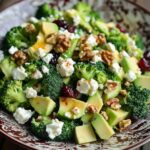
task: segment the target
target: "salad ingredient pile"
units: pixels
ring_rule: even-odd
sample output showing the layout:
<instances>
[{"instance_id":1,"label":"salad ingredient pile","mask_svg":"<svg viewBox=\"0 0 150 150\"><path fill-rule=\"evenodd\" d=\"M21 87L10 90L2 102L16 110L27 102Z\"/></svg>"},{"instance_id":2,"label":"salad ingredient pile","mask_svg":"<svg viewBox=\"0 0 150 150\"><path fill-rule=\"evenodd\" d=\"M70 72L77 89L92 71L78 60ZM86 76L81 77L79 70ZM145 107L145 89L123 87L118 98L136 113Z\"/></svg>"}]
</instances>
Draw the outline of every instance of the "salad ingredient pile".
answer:
<instances>
[{"instance_id":1,"label":"salad ingredient pile","mask_svg":"<svg viewBox=\"0 0 150 150\"><path fill-rule=\"evenodd\" d=\"M107 140L117 132L122 132L128 128L135 120L146 117L148 111L148 107L150 92L150 51L144 51L144 45L140 34L130 34L120 28L120 25L112 22L105 22L101 17L97 11L93 10L87 3L80 2L70 9L62 11L46 3L40 6L37 11L36 17L31 17L29 21L8 31L4 39L0 53L0 96L1 94L0 104L5 110L13 114L14 119L21 125L26 124L34 135L43 140L59 141L64 142L75 142L79 144L87 143L97 141L98 139Z\"/></svg>"}]
</instances>

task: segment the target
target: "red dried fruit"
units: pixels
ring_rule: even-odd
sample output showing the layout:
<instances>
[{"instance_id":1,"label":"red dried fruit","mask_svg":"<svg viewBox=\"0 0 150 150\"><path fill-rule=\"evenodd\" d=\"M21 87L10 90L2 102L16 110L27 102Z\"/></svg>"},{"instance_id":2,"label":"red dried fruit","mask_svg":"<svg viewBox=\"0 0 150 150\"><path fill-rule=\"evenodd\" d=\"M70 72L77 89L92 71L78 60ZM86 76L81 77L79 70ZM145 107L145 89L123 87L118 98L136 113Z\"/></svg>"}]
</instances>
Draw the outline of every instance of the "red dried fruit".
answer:
<instances>
[{"instance_id":1,"label":"red dried fruit","mask_svg":"<svg viewBox=\"0 0 150 150\"><path fill-rule=\"evenodd\" d=\"M149 63L146 59L142 58L139 62L138 65L142 71L150 71L150 61Z\"/></svg>"}]
</instances>

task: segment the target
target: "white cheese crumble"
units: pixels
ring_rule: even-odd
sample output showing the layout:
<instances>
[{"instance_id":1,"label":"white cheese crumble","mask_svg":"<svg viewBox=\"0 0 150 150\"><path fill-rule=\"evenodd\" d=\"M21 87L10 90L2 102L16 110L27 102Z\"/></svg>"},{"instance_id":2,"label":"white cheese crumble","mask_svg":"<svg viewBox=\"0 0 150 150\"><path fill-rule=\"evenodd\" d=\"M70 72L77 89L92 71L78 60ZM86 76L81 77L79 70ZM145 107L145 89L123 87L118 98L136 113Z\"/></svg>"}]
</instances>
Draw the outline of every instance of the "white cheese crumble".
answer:
<instances>
[{"instance_id":1,"label":"white cheese crumble","mask_svg":"<svg viewBox=\"0 0 150 150\"><path fill-rule=\"evenodd\" d=\"M42 59L45 63L49 64L49 63L52 59L53 58L53 54L50 53L46 55L47 56L42 57Z\"/></svg>"},{"instance_id":2,"label":"white cheese crumble","mask_svg":"<svg viewBox=\"0 0 150 150\"><path fill-rule=\"evenodd\" d=\"M96 38L91 34L88 38L86 42L88 44L92 46L92 47L97 45Z\"/></svg>"},{"instance_id":3,"label":"white cheese crumble","mask_svg":"<svg viewBox=\"0 0 150 150\"><path fill-rule=\"evenodd\" d=\"M42 73L38 70L37 70L32 74L32 78L37 79L39 79L43 77Z\"/></svg>"},{"instance_id":4,"label":"white cheese crumble","mask_svg":"<svg viewBox=\"0 0 150 150\"><path fill-rule=\"evenodd\" d=\"M123 57L130 57L128 53L126 51L122 51L121 54Z\"/></svg>"},{"instance_id":5,"label":"white cheese crumble","mask_svg":"<svg viewBox=\"0 0 150 150\"><path fill-rule=\"evenodd\" d=\"M4 58L4 53L1 49L0 52L0 63Z\"/></svg>"},{"instance_id":6,"label":"white cheese crumble","mask_svg":"<svg viewBox=\"0 0 150 150\"><path fill-rule=\"evenodd\" d=\"M113 68L111 68L112 70L113 71L116 73L119 73L121 68L118 62L114 62L111 67Z\"/></svg>"},{"instance_id":7,"label":"white cheese crumble","mask_svg":"<svg viewBox=\"0 0 150 150\"><path fill-rule=\"evenodd\" d=\"M102 59L100 55L95 55L94 57L93 55L92 62L97 62L102 61Z\"/></svg>"},{"instance_id":8,"label":"white cheese crumble","mask_svg":"<svg viewBox=\"0 0 150 150\"><path fill-rule=\"evenodd\" d=\"M31 87L27 87L25 91L24 91L26 95L26 98L33 98L37 97L37 91Z\"/></svg>"},{"instance_id":9,"label":"white cheese crumble","mask_svg":"<svg viewBox=\"0 0 150 150\"><path fill-rule=\"evenodd\" d=\"M134 81L137 77L135 73L131 70L127 73L126 78L127 76L127 78L130 82Z\"/></svg>"},{"instance_id":10,"label":"white cheese crumble","mask_svg":"<svg viewBox=\"0 0 150 150\"><path fill-rule=\"evenodd\" d=\"M99 84L99 88L100 90L104 89L104 85L103 84Z\"/></svg>"},{"instance_id":11,"label":"white cheese crumble","mask_svg":"<svg viewBox=\"0 0 150 150\"><path fill-rule=\"evenodd\" d=\"M37 55L41 58L45 56L46 54L47 53L43 50L45 49L39 48L37 52Z\"/></svg>"},{"instance_id":12,"label":"white cheese crumble","mask_svg":"<svg viewBox=\"0 0 150 150\"><path fill-rule=\"evenodd\" d=\"M76 115L80 113L80 109L78 107L74 107L72 110L72 112Z\"/></svg>"},{"instance_id":13,"label":"white cheese crumble","mask_svg":"<svg viewBox=\"0 0 150 150\"><path fill-rule=\"evenodd\" d=\"M76 86L77 91L79 91L81 93L92 96L93 95L95 94L99 86L96 80L92 79L91 80L87 80L83 78L81 79L77 82L77 88Z\"/></svg>"},{"instance_id":14,"label":"white cheese crumble","mask_svg":"<svg viewBox=\"0 0 150 150\"><path fill-rule=\"evenodd\" d=\"M29 20L34 23L37 23L39 20L38 19L34 17L30 17L30 19Z\"/></svg>"},{"instance_id":15,"label":"white cheese crumble","mask_svg":"<svg viewBox=\"0 0 150 150\"><path fill-rule=\"evenodd\" d=\"M56 67L58 71L61 75L63 77L68 77L72 75L74 71L74 66L72 66L76 63L70 58L67 59L63 60L65 59L60 59L59 58L58 63Z\"/></svg>"},{"instance_id":16,"label":"white cheese crumble","mask_svg":"<svg viewBox=\"0 0 150 150\"><path fill-rule=\"evenodd\" d=\"M49 68L47 66L43 65L42 66L42 72L46 74L49 74Z\"/></svg>"},{"instance_id":17,"label":"white cheese crumble","mask_svg":"<svg viewBox=\"0 0 150 150\"><path fill-rule=\"evenodd\" d=\"M13 115L16 121L20 124L25 124L32 116L34 112L30 110L25 110L24 108L20 107L19 108L18 107Z\"/></svg>"},{"instance_id":18,"label":"white cheese crumble","mask_svg":"<svg viewBox=\"0 0 150 150\"><path fill-rule=\"evenodd\" d=\"M79 25L81 20L80 16L77 15L73 17L73 21L75 26L78 26Z\"/></svg>"},{"instance_id":19,"label":"white cheese crumble","mask_svg":"<svg viewBox=\"0 0 150 150\"><path fill-rule=\"evenodd\" d=\"M25 68L23 66L19 66L21 67L18 67L14 69L13 68L12 75L14 80L23 80L28 76L26 72L25 73Z\"/></svg>"},{"instance_id":20,"label":"white cheese crumble","mask_svg":"<svg viewBox=\"0 0 150 150\"><path fill-rule=\"evenodd\" d=\"M11 46L9 50L8 50L11 55L12 55L19 50L17 49L19 48L17 48L13 46Z\"/></svg>"},{"instance_id":21,"label":"white cheese crumble","mask_svg":"<svg viewBox=\"0 0 150 150\"><path fill-rule=\"evenodd\" d=\"M50 124L46 125L46 132L47 132L50 139L53 139L58 136L62 133L62 129L64 124L64 122L60 121L57 119L52 119L52 122Z\"/></svg>"},{"instance_id":22,"label":"white cheese crumble","mask_svg":"<svg viewBox=\"0 0 150 150\"><path fill-rule=\"evenodd\" d=\"M65 117L70 118L71 118L72 114L69 112L65 112Z\"/></svg>"},{"instance_id":23,"label":"white cheese crumble","mask_svg":"<svg viewBox=\"0 0 150 150\"><path fill-rule=\"evenodd\" d=\"M107 47L109 51L110 50L113 52L117 51L116 50L115 45L111 43L107 43Z\"/></svg>"}]
</instances>

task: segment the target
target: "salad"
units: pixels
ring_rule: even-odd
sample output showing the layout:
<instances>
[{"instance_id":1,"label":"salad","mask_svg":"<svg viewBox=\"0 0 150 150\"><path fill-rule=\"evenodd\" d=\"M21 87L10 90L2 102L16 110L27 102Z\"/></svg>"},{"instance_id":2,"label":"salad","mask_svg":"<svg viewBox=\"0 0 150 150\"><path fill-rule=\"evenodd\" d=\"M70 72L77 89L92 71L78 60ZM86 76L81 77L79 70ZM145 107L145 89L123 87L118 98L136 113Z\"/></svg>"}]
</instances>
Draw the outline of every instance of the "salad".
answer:
<instances>
[{"instance_id":1,"label":"salad","mask_svg":"<svg viewBox=\"0 0 150 150\"><path fill-rule=\"evenodd\" d=\"M150 51L144 51L144 46L142 38L139 34L130 34L119 25L112 22L105 22L101 17L98 12L94 10L87 3L79 2L73 8L61 11L57 8L53 7L47 3L39 6L35 17L31 17L29 21L19 26L13 28L8 31L4 39L0 53L0 93L1 97L0 102L0 107L12 114L14 118L19 124L28 126L30 131L37 137L44 140L67 142L75 142L79 144L87 143L97 141L98 139L107 140L116 133L125 131L134 121L146 117L148 111L148 107L150 92L150 61Z\"/></svg>"}]
</instances>

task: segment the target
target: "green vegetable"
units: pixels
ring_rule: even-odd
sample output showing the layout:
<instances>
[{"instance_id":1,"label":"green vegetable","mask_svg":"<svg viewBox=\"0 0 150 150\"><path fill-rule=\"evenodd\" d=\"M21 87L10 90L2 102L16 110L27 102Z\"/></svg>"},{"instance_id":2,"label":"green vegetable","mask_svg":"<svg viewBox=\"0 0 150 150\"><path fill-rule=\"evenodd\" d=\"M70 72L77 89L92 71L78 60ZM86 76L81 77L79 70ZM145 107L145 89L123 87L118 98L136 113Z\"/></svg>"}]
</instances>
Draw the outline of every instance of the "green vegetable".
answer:
<instances>
[{"instance_id":1,"label":"green vegetable","mask_svg":"<svg viewBox=\"0 0 150 150\"><path fill-rule=\"evenodd\" d=\"M3 92L1 92L1 97L0 102L5 109L10 112L14 112L21 104L26 102L26 100L22 87L22 83L21 81L13 80L15 81L11 80L8 80L10 81L5 81L2 91L3 89Z\"/></svg>"},{"instance_id":2,"label":"green vegetable","mask_svg":"<svg viewBox=\"0 0 150 150\"><path fill-rule=\"evenodd\" d=\"M142 118L145 117L148 112L148 107L147 102L150 95L150 90L142 88L138 86L136 86L133 84L131 84L127 90L128 92L128 94L125 101L124 102L122 108L126 110L131 112L132 116L134 116L138 118Z\"/></svg>"},{"instance_id":3,"label":"green vegetable","mask_svg":"<svg viewBox=\"0 0 150 150\"><path fill-rule=\"evenodd\" d=\"M3 45L4 49L7 49L11 47L12 46L14 46L18 48L19 49L27 48L29 47L36 42L36 40L37 32L33 33L27 33L25 29L26 28L24 28L20 26L16 26L18 27L14 27L9 31L7 32Z\"/></svg>"},{"instance_id":4,"label":"green vegetable","mask_svg":"<svg viewBox=\"0 0 150 150\"><path fill-rule=\"evenodd\" d=\"M63 85L63 81L62 77L58 73L55 67L50 64L48 66L49 70L49 74L44 74L43 79L41 82L42 87L41 88L41 93L45 96L50 96L51 99L55 101L57 101L60 95L60 92Z\"/></svg>"},{"instance_id":5,"label":"green vegetable","mask_svg":"<svg viewBox=\"0 0 150 150\"><path fill-rule=\"evenodd\" d=\"M136 41L135 42L138 48L143 50L145 48L143 39L141 35L140 34L136 34L135 36L134 34L132 38Z\"/></svg>"},{"instance_id":6,"label":"green vegetable","mask_svg":"<svg viewBox=\"0 0 150 150\"><path fill-rule=\"evenodd\" d=\"M94 79L100 84L105 84L106 80L107 82L107 78L106 74L101 71L97 71L95 74L95 75Z\"/></svg>"}]
</instances>

